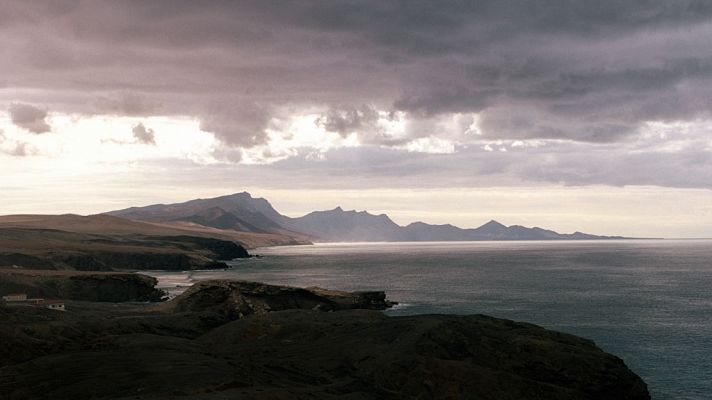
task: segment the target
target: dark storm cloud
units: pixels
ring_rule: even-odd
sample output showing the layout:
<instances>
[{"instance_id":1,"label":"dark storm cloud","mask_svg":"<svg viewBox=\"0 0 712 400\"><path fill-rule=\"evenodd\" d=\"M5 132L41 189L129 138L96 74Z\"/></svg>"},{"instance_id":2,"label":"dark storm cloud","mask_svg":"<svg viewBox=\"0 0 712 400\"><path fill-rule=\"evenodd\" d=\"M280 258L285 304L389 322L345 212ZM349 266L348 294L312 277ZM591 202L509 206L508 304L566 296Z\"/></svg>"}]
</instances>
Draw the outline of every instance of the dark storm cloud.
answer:
<instances>
[{"instance_id":1,"label":"dark storm cloud","mask_svg":"<svg viewBox=\"0 0 712 400\"><path fill-rule=\"evenodd\" d=\"M608 57L606 43L633 36L642 31L677 30L708 22L712 9L709 2L685 1L556 1L400 2L360 1L295 3L154 1L150 2L17 2L5 5L3 32L6 39L4 69L10 72L9 81L20 88L45 90L61 104L81 90L87 97L57 107L132 115L146 115L154 112L196 115L226 142L247 146L262 141L267 113L276 107L326 105L328 109L345 105L395 108L426 115L453 112L484 112L522 102L536 114L564 116L578 113L599 120L607 127L621 125L622 117L611 111L618 103L634 101L633 108L657 90L677 91L674 84L691 79L709 80L709 53L700 35L678 39L688 43L689 52L670 58L645 55L650 43L640 47L639 63L623 66ZM262 112L241 112L243 104L261 104ZM659 113L646 107L637 118L657 118ZM613 99L615 104L590 106L599 96ZM561 51L560 40L569 39L570 54ZM214 103L230 105L214 111ZM589 135L573 135L574 139L586 140ZM676 93L683 101L687 93ZM494 129L489 135L501 135Z\"/></svg>"},{"instance_id":2,"label":"dark storm cloud","mask_svg":"<svg viewBox=\"0 0 712 400\"><path fill-rule=\"evenodd\" d=\"M155 145L155 134L153 129L145 127L142 122L133 127L132 131L134 138L138 143L151 145Z\"/></svg>"},{"instance_id":3,"label":"dark storm cloud","mask_svg":"<svg viewBox=\"0 0 712 400\"><path fill-rule=\"evenodd\" d=\"M377 110L367 104L362 106L346 109L339 109L333 108L328 111L324 116L317 119L316 124L322 127L328 131L335 132L345 136L355 131L365 130L363 129L371 130L375 129L375 125L379 117Z\"/></svg>"},{"instance_id":4,"label":"dark storm cloud","mask_svg":"<svg viewBox=\"0 0 712 400\"><path fill-rule=\"evenodd\" d=\"M53 111L84 114L99 113L122 115L189 115L201 120L200 129L214 133L227 147L249 147L265 143L272 118L308 111L322 115L317 119L324 128L344 135L356 129L364 142L384 146L404 144L381 136L374 121L377 111L402 111L411 126L409 137L439 136L437 118L454 113L480 113L482 139L560 139L591 143L620 143L633 140L647 121L680 121L711 117L712 63L712 2L691 0L582 0L383 1L377 0L288 2L235 1L6 1L0 16L0 67L4 73L0 101L47 104ZM531 179L549 179L540 174L530 174ZM40 121L33 130L45 129Z\"/></svg>"},{"instance_id":5,"label":"dark storm cloud","mask_svg":"<svg viewBox=\"0 0 712 400\"><path fill-rule=\"evenodd\" d=\"M51 129L50 125L46 122L47 114L48 116L47 110L27 104L17 103L12 103L8 109L12 123L21 128L33 133L39 134L49 132Z\"/></svg>"},{"instance_id":6,"label":"dark storm cloud","mask_svg":"<svg viewBox=\"0 0 712 400\"><path fill-rule=\"evenodd\" d=\"M270 113L268 109L248 101L242 102L228 102L221 104L214 104L211 108L210 112L201 116L200 127L202 131L210 132L226 144L241 147L250 147L264 143L267 137L265 129L269 126Z\"/></svg>"},{"instance_id":7,"label":"dark storm cloud","mask_svg":"<svg viewBox=\"0 0 712 400\"><path fill-rule=\"evenodd\" d=\"M403 145L415 137L410 135L406 138L397 138L390 136L379 122L382 120L391 121L397 120L400 118L392 112L386 115L381 115L376 109L369 105L363 105L351 107L332 107L326 113L319 117L314 121L315 125L328 131L337 133L344 137L357 132L359 143L366 145L396 146Z\"/></svg>"}]
</instances>

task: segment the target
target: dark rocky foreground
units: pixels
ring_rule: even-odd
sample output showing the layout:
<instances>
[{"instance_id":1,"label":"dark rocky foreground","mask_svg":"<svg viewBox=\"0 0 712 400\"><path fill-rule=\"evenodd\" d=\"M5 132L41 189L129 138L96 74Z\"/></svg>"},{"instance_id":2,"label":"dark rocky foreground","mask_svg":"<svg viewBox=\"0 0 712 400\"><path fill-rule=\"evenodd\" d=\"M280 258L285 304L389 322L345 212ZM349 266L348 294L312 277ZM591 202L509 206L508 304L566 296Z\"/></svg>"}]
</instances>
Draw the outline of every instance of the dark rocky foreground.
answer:
<instances>
[{"instance_id":1,"label":"dark rocky foreground","mask_svg":"<svg viewBox=\"0 0 712 400\"><path fill-rule=\"evenodd\" d=\"M0 399L535 399L649 399L645 383L628 369L619 358L603 352L588 340L526 324L477 315L469 316L428 315L391 318L378 311L352 308L384 308L389 305L380 292L354 293L288 288L244 282L214 281L198 285L172 301L158 306L96 305L100 303L75 303L68 312L0 307Z\"/></svg>"}]
</instances>

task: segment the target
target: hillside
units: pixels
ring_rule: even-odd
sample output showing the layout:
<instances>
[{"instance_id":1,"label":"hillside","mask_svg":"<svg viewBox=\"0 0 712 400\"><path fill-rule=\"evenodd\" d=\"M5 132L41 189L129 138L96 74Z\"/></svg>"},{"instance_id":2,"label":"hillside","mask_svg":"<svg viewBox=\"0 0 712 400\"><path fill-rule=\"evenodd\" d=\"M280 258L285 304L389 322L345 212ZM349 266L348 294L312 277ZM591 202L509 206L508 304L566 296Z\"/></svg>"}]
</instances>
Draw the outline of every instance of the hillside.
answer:
<instances>
[{"instance_id":1,"label":"hillside","mask_svg":"<svg viewBox=\"0 0 712 400\"><path fill-rule=\"evenodd\" d=\"M29 268L59 270L92 270L97 271L159 269L177 270L215 268L222 268L226 265L218 261L248 256L247 250L233 241L200 235L187 235L186 231L108 216L89 216L63 215L57 216L18 215L0 217L0 268Z\"/></svg>"},{"instance_id":2,"label":"hillside","mask_svg":"<svg viewBox=\"0 0 712 400\"><path fill-rule=\"evenodd\" d=\"M208 237L236 242L248 248L278 245L297 244L306 244L310 242L303 237L295 237L277 233L259 233L217 228L189 221L148 222L116 217L106 214L83 216L73 214L55 215L14 215L0 216L0 229L11 228L36 229L50 229L83 234L114 235L186 236Z\"/></svg>"}]
</instances>

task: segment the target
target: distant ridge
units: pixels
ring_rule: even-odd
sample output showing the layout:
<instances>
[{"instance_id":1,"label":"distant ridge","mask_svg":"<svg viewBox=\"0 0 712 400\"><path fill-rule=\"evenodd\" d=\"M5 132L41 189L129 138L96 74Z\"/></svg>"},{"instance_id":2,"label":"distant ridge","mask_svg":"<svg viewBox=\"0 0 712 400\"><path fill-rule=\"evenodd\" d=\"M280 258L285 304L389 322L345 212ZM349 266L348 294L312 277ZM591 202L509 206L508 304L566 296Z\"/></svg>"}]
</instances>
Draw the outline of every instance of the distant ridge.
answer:
<instances>
[{"instance_id":1,"label":"distant ridge","mask_svg":"<svg viewBox=\"0 0 712 400\"><path fill-rule=\"evenodd\" d=\"M141 207L134 207L105 213L112 216L142 221L169 223L181 222L201 225L206 227L256 233L290 235L301 237L306 235L316 241L329 242L352 241L356 242L377 241L475 241L498 240L569 240L624 239L620 236L601 236L578 232L565 234L537 227L530 228L518 225L507 226L493 219L477 228L464 229L450 224L436 225L419 222L414 222L406 226L399 226L385 214L375 215L366 211L344 210L339 206L331 210L315 211L301 217L293 218L281 214L265 199L252 197L247 191L208 199L197 199L175 204L158 204Z\"/></svg>"}]
</instances>

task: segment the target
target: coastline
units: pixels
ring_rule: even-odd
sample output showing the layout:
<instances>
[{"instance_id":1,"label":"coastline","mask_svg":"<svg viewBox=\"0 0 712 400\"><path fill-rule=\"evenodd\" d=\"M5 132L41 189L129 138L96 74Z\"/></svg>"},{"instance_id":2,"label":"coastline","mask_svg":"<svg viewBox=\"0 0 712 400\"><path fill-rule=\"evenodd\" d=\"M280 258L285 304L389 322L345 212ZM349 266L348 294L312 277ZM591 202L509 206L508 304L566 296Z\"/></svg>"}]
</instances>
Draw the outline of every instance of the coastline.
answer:
<instances>
[{"instance_id":1,"label":"coastline","mask_svg":"<svg viewBox=\"0 0 712 400\"><path fill-rule=\"evenodd\" d=\"M109 399L141 398L146 399L297 398L336 398L347 395L351 398L448 398L448 394L465 394L464 398L492 397L534 400L557 398L596 400L611 399L650 400L645 383L618 358L604 352L588 340L523 323L478 315L466 316L430 315L390 317L376 310L389 307L382 293L350 293L274 286L238 281L207 281L171 301L154 306L84 304L66 312L0 306L0 356L0 377L12 377L0 386L0 394L9 400L75 398L91 393L94 397ZM38 321L50 328L41 330Z\"/></svg>"},{"instance_id":2,"label":"coastline","mask_svg":"<svg viewBox=\"0 0 712 400\"><path fill-rule=\"evenodd\" d=\"M182 277L193 276L202 280L204 274L213 274L218 277L224 272L233 273L232 277L240 277L244 275L245 269L253 271L262 270L264 265L280 260L283 264L292 258L286 257L272 257L278 253L288 255L295 251L302 253L310 253L316 250L339 250L343 247L355 247L369 255L369 261L356 258L359 262L374 265L372 260L379 260L382 254L391 247L400 247L405 246L409 248L405 253L410 253L414 256L433 248L444 250L450 247L470 247L485 251L496 249L526 249L535 247L569 249L573 250L578 247L586 248L609 247L613 244L613 248L618 248L630 245L655 246L674 246L677 242L682 243L707 245L706 240L670 240L660 241L640 240L636 241L622 240L612 242L608 240L598 241L573 241L569 240L557 241L486 241L464 242L460 241L452 242L363 242L347 244L343 243L318 243L312 246L284 246L260 248L250 251L257 254L264 253L264 257L245 258L236 260L237 268L233 266L227 269L182 271L136 271L134 273L150 275L154 273L177 274ZM423 314L423 305L406 301L402 305L387 312L388 315ZM527 316L512 318L516 320L533 321ZM182 283L184 290L194 281ZM364 287L363 282L357 283L356 288ZM305 277L305 281L309 282L310 271ZM443 313L452 313L447 309L441 309ZM259 279L264 282L273 282L268 279ZM400 301L400 294L394 298ZM388 283L388 279L380 282ZM581 335L586 338L591 335ZM328 284L324 287L333 287Z\"/></svg>"}]
</instances>

